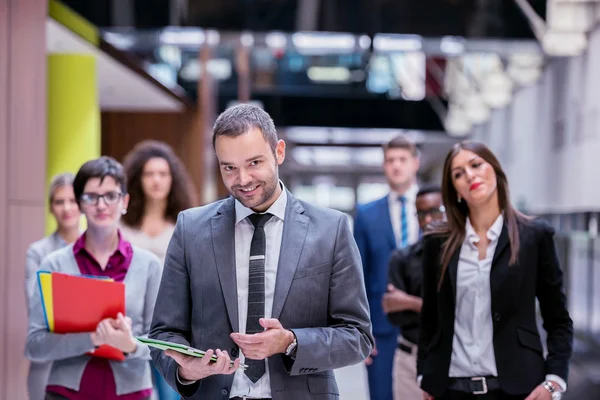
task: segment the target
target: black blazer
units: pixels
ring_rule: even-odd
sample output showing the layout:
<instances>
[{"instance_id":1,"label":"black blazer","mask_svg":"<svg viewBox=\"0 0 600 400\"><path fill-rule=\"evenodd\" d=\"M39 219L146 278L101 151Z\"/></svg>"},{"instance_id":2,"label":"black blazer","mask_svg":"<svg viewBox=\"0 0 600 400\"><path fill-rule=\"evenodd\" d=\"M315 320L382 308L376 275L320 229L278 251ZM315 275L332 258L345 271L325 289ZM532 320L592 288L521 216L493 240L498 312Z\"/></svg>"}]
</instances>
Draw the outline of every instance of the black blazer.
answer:
<instances>
[{"instance_id":1,"label":"black blazer","mask_svg":"<svg viewBox=\"0 0 600 400\"><path fill-rule=\"evenodd\" d=\"M563 287L563 275L558 262L553 238L554 230L542 221L519 222L520 247L517 265L509 266L510 252L507 228L503 227L494 255L490 276L495 357L501 388L504 392L515 395L528 394L545 379L545 374L555 374L567 381L570 357L572 352L573 324L568 312ZM448 385L454 330L457 269L460 248L455 252L445 274L439 293L437 287L441 266L441 248L445 238L439 235L426 236L423 263L424 281L417 368L418 374L422 375L421 388L434 397L442 395ZM536 323L536 296L539 301L544 327L548 334L547 341L548 354L545 359Z\"/></svg>"}]
</instances>

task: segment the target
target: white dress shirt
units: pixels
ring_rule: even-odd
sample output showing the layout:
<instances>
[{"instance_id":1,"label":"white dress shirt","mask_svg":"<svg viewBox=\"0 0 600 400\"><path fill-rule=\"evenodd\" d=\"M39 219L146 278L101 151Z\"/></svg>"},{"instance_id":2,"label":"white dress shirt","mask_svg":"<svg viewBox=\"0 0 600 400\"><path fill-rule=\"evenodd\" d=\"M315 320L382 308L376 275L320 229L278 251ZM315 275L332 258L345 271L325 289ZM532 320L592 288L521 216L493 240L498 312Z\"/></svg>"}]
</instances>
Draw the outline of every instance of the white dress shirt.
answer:
<instances>
[{"instance_id":1,"label":"white dress shirt","mask_svg":"<svg viewBox=\"0 0 600 400\"><path fill-rule=\"evenodd\" d=\"M255 212L235 200L235 251L238 305L239 332L244 334L246 329L248 302L249 260L251 243L254 231L254 227L247 217ZM274 216L264 226L266 241L265 268L265 318L271 318L278 265L282 239L287 197L285 187L281 184L283 189L281 195L267 211ZM247 377L242 369L236 370L230 393L230 397L271 398L271 392L268 359L265 373L255 384ZM240 350L239 356L243 364L245 358Z\"/></svg>"},{"instance_id":2,"label":"white dress shirt","mask_svg":"<svg viewBox=\"0 0 600 400\"><path fill-rule=\"evenodd\" d=\"M406 213L408 225L408 245L411 245L415 243L419 240L419 226L416 214L416 208L415 204L416 198L419 188L417 184L413 184L403 195L406 199ZM401 203L399 199L402 195L392 191L388 194L389 211L393 230L396 241L397 248L401 248L402 239L401 224Z\"/></svg>"},{"instance_id":3,"label":"white dress shirt","mask_svg":"<svg viewBox=\"0 0 600 400\"><path fill-rule=\"evenodd\" d=\"M449 373L449 377L497 376L497 370L493 342L493 325L491 309L491 298L490 275L494 253L502 230L504 216L500 215L487 232L489 243L484 260L480 260L477 244L480 239L471 224L468 217L466 221L466 235L460 251L456 282L456 312L451 362Z\"/></svg>"},{"instance_id":4,"label":"white dress shirt","mask_svg":"<svg viewBox=\"0 0 600 400\"><path fill-rule=\"evenodd\" d=\"M466 235L460 251L456 282L456 311L451 361L449 373L450 377L498 376L493 341L493 320L492 322L490 276L493 258L502 229L504 221L501 213L487 232L489 243L484 260L479 260L479 251L477 245L480 239L468 218L465 225ZM565 381L556 375L547 375L545 380L550 380L559 384L562 390L566 390L567 386Z\"/></svg>"}]
</instances>

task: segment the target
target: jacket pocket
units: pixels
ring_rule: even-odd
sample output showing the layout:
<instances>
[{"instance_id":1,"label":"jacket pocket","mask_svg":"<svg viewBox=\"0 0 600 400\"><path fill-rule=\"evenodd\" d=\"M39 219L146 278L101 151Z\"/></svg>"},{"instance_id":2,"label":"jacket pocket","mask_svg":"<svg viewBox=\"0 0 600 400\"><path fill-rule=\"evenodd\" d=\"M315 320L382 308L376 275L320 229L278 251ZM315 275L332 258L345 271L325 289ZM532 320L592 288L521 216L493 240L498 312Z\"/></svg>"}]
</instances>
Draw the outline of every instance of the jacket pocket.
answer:
<instances>
[{"instance_id":1,"label":"jacket pocket","mask_svg":"<svg viewBox=\"0 0 600 400\"><path fill-rule=\"evenodd\" d=\"M308 375L307 379L309 391L312 394L328 394L339 395L337 384L335 378L332 376Z\"/></svg>"},{"instance_id":2,"label":"jacket pocket","mask_svg":"<svg viewBox=\"0 0 600 400\"><path fill-rule=\"evenodd\" d=\"M522 328L517 328L517 333L519 341L521 345L530 349L538 352L543 356L543 350L539 334Z\"/></svg>"},{"instance_id":3,"label":"jacket pocket","mask_svg":"<svg viewBox=\"0 0 600 400\"><path fill-rule=\"evenodd\" d=\"M326 272L330 270L330 263L327 263L314 266L299 268L297 269L295 274L294 279L299 279L311 276L320 274Z\"/></svg>"}]
</instances>

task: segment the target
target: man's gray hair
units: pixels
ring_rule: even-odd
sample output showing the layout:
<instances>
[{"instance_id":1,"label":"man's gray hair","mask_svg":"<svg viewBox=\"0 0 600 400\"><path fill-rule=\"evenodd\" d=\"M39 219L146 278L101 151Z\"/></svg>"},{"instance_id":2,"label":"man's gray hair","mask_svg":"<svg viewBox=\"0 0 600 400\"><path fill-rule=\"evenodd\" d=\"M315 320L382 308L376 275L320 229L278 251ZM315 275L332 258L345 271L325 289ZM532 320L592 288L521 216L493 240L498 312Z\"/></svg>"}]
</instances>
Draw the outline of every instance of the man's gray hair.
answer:
<instances>
[{"instance_id":1,"label":"man's gray hair","mask_svg":"<svg viewBox=\"0 0 600 400\"><path fill-rule=\"evenodd\" d=\"M212 138L213 148L215 148L216 139L220 136L235 137L239 136L248 132L253 128L257 128L261 131L264 138L269 144L274 154L275 154L278 138L275 126L273 121L269 114L257 106L249 104L240 104L229 108L219 115L213 127L213 136Z\"/></svg>"}]
</instances>

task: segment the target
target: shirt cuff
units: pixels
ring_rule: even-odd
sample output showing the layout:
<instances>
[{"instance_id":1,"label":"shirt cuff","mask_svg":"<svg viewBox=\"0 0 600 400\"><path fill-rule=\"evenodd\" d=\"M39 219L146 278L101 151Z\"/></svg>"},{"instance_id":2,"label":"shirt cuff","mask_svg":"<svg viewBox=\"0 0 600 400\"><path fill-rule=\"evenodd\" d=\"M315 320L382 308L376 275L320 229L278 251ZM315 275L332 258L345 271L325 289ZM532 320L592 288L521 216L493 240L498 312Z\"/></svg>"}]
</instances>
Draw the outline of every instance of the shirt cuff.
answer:
<instances>
[{"instance_id":1,"label":"shirt cuff","mask_svg":"<svg viewBox=\"0 0 600 400\"><path fill-rule=\"evenodd\" d=\"M418 375L417 378L417 382L419 387L421 387L421 383L423 378L423 375Z\"/></svg>"},{"instance_id":2,"label":"shirt cuff","mask_svg":"<svg viewBox=\"0 0 600 400\"><path fill-rule=\"evenodd\" d=\"M180 377L180 372L179 374L180 369L179 365L177 369L177 375L176 373L178 383L185 386L187 385L191 385L197 382L197 381L184 380L184 379Z\"/></svg>"},{"instance_id":3,"label":"shirt cuff","mask_svg":"<svg viewBox=\"0 0 600 400\"><path fill-rule=\"evenodd\" d=\"M556 375L550 374L546 376L546 380L555 382L560 386L559 389L560 392L565 392L567 389L567 383L560 377Z\"/></svg>"}]
</instances>

